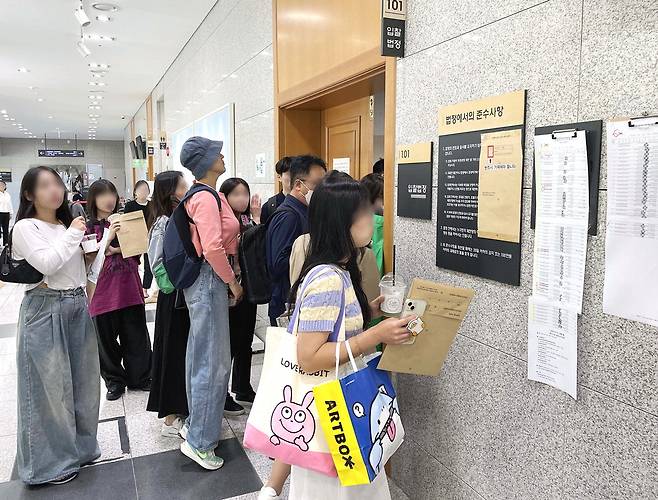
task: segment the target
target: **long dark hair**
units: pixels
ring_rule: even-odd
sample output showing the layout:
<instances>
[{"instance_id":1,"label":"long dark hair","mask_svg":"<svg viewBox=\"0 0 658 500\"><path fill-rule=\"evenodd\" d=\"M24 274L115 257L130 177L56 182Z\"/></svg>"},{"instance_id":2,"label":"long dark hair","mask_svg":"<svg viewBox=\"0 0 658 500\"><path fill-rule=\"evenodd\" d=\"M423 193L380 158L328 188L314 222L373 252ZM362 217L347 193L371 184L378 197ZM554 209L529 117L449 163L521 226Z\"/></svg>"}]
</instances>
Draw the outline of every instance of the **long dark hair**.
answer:
<instances>
[{"instance_id":1,"label":"long dark hair","mask_svg":"<svg viewBox=\"0 0 658 500\"><path fill-rule=\"evenodd\" d=\"M159 217L164 216L171 217L174 209L180 200L175 199L175 192L180 181L183 177L182 172L172 170L160 173L155 178L153 195L152 197L148 214L147 226L150 227Z\"/></svg>"},{"instance_id":2,"label":"long dark hair","mask_svg":"<svg viewBox=\"0 0 658 500\"><path fill-rule=\"evenodd\" d=\"M289 302L292 306L295 302L299 287L307 273L316 266L328 263L348 270L363 315L364 327L370 322L371 312L368 301L362 286L362 277L357 262L360 251L355 245L351 235L351 228L354 218L359 211L369 207L368 192L360 183L347 174L339 171L331 171L314 190L308 210L310 242L300 276L291 288Z\"/></svg>"},{"instance_id":3,"label":"long dark hair","mask_svg":"<svg viewBox=\"0 0 658 500\"><path fill-rule=\"evenodd\" d=\"M251 194L249 184L245 180L241 178L234 177L228 179L223 182L219 190L219 191L225 195L227 199L229 195L234 189L240 185L246 187L248 193L249 199L251 202ZM249 202L245 211L240 214L240 216L245 216L249 219L251 219L250 203ZM242 217L238 217L240 224L241 229L244 229L244 225L242 219Z\"/></svg>"},{"instance_id":4,"label":"long dark hair","mask_svg":"<svg viewBox=\"0 0 658 500\"><path fill-rule=\"evenodd\" d=\"M20 202L16 217L16 222L22 219L29 218L34 218L36 215L36 209L33 201L35 196L36 186L39 175L43 172L49 173L56 177L64 190L64 198L61 206L56 211L56 218L68 228L73 220L68 200L66 187L62 179L54 169L46 166L37 166L29 169L22 179L20 191Z\"/></svg>"},{"instance_id":5,"label":"long dark hair","mask_svg":"<svg viewBox=\"0 0 658 500\"><path fill-rule=\"evenodd\" d=\"M89 188L87 199L87 210L92 223L98 220L98 208L96 204L96 198L100 195L110 192L116 196L115 206L112 213L118 212L120 200L117 189L111 181L104 179L100 179L93 182Z\"/></svg>"}]
</instances>

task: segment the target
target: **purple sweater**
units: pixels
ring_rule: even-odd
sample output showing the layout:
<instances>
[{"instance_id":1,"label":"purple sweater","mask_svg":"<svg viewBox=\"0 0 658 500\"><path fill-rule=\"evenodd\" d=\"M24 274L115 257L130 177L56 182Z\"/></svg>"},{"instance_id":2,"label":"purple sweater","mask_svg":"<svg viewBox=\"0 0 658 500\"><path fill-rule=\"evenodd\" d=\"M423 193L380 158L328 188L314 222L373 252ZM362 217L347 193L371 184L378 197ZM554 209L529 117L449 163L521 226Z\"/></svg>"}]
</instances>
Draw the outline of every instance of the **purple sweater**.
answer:
<instances>
[{"instance_id":1,"label":"purple sweater","mask_svg":"<svg viewBox=\"0 0 658 500\"><path fill-rule=\"evenodd\" d=\"M143 291L138 269L139 256L124 259L120 253L106 256L89 308L89 314L93 317L106 313L137 305L144 304ZM95 234L99 243L105 230L110 224L104 221L93 221L88 223L86 234ZM115 240L110 246L119 246Z\"/></svg>"}]
</instances>

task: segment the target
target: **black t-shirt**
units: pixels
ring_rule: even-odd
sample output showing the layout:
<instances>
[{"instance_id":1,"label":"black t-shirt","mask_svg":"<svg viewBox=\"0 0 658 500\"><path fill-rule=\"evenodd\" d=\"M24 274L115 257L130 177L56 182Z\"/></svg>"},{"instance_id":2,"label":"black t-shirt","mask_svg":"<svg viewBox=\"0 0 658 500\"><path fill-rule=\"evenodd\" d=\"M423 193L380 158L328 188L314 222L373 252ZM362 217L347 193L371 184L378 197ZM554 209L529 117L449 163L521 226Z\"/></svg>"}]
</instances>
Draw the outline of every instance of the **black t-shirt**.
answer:
<instances>
[{"instance_id":1,"label":"black t-shirt","mask_svg":"<svg viewBox=\"0 0 658 500\"><path fill-rule=\"evenodd\" d=\"M135 200L130 200L132 201L127 202L124 208L124 213L136 212L141 210L143 212L145 220L148 221L149 203L142 205Z\"/></svg>"},{"instance_id":2,"label":"black t-shirt","mask_svg":"<svg viewBox=\"0 0 658 500\"><path fill-rule=\"evenodd\" d=\"M283 201L285 200L285 195L281 192L268 199L267 202L262 206L261 213L261 224L265 224L269 218Z\"/></svg>"}]
</instances>

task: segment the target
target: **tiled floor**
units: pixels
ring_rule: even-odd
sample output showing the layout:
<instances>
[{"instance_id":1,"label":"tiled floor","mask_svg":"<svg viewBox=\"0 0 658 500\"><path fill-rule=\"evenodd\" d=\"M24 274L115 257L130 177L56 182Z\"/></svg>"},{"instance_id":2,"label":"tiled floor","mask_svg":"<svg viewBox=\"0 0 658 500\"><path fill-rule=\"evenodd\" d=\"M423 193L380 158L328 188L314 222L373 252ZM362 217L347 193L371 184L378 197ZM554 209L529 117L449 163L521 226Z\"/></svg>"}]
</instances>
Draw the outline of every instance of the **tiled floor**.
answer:
<instances>
[{"instance_id":1,"label":"tiled floor","mask_svg":"<svg viewBox=\"0 0 658 500\"><path fill-rule=\"evenodd\" d=\"M152 413L145 411L148 392L129 391L117 401L109 402L101 398L98 438L102 453L100 465L84 469L78 478L69 485L28 490L18 481L11 482L16 448L16 390L15 335L18 310L22 296L20 287L5 285L0 288L0 405L3 409L4 419L0 431L0 498L8 500L15 498L86 498L89 490L84 488L93 488L95 500L122 498L156 499L169 498L211 498L256 499L258 490L269 474L272 462L266 457L242 448L241 444L248 415L224 420L221 448L229 459L223 469L216 473L207 473L191 463L178 451L180 439L162 437L160 431L162 422ZM263 353L253 356L252 381L255 389L261 376ZM263 339L268 323L265 309L260 308L256 335ZM391 483L391 495L394 500L406 500L406 495ZM172 493L179 488L185 488L185 495L181 496ZM281 498L288 498L287 484ZM156 304L148 304L147 309L152 310ZM260 347L260 340L255 340L255 347ZM146 315L152 322L153 312ZM152 334L153 323L149 323L149 330Z\"/></svg>"}]
</instances>

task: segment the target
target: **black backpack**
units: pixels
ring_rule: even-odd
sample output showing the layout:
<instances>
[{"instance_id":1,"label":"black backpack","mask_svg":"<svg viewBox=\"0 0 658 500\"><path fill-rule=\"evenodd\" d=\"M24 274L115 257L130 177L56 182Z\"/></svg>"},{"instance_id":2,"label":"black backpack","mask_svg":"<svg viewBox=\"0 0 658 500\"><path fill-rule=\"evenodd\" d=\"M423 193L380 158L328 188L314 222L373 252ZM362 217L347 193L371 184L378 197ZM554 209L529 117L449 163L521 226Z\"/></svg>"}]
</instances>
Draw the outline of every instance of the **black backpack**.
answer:
<instances>
[{"instance_id":1,"label":"black backpack","mask_svg":"<svg viewBox=\"0 0 658 500\"><path fill-rule=\"evenodd\" d=\"M4 247L0 256L0 281L7 283L30 284L37 284L43 281L44 276L25 260L16 260L12 258L12 241L13 228L9 235L8 242Z\"/></svg>"},{"instance_id":2,"label":"black backpack","mask_svg":"<svg viewBox=\"0 0 658 500\"><path fill-rule=\"evenodd\" d=\"M197 183L193 185L174 210L166 225L163 244L163 264L170 281L177 290L182 290L191 286L198 278L204 258L197 255L191 236L190 223L193 223L185 208L185 203L195 194L200 191L207 191L214 195L218 204L220 213L222 209L221 200L217 192L206 185Z\"/></svg>"},{"instance_id":3,"label":"black backpack","mask_svg":"<svg viewBox=\"0 0 658 500\"><path fill-rule=\"evenodd\" d=\"M267 263L266 242L268 228L275 214L271 214L265 223L251 227L242 234L239 245L239 261L243 286L246 300L254 304L268 304L271 298L272 285ZM293 211L280 205L276 211Z\"/></svg>"}]
</instances>

